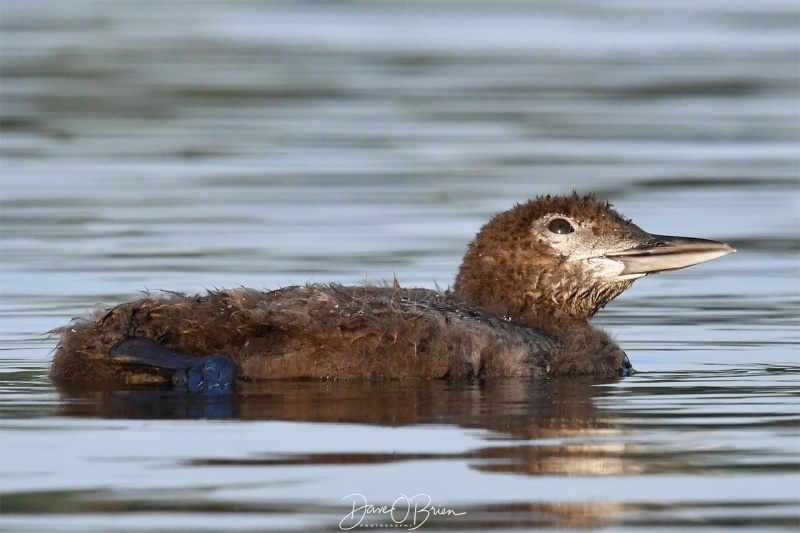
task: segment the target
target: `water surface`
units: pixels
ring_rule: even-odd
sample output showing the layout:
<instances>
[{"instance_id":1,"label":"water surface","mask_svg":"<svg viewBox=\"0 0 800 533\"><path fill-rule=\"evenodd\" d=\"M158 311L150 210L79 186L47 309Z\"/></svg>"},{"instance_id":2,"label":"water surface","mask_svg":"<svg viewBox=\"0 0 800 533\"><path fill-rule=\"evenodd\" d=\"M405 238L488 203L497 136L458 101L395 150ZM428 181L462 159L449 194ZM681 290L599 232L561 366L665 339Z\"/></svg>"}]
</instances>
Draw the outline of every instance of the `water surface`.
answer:
<instances>
[{"instance_id":1,"label":"water surface","mask_svg":"<svg viewBox=\"0 0 800 533\"><path fill-rule=\"evenodd\" d=\"M800 263L798 12L794 2L546 2L148 2L3 2L0 24L0 156L0 392L0 525L8 531L335 531L355 524L354 501L405 509L410 502L460 514L429 516L419 530L581 529L630 530L795 530L800 523L800 437L798 430ZM272 383L233 398L211 401L154 391L61 395L46 376L55 341L44 333L92 310L162 289L194 294L218 287L273 288L310 281L379 282L397 277L404 286L445 287L451 283L467 243L489 216L531 196L576 191L597 193L650 232L724 239L739 253L711 263L639 281L595 318L626 350L639 373L621 380L493 380L471 383ZM374 514L360 524L391 525L391 516Z\"/></svg>"}]
</instances>

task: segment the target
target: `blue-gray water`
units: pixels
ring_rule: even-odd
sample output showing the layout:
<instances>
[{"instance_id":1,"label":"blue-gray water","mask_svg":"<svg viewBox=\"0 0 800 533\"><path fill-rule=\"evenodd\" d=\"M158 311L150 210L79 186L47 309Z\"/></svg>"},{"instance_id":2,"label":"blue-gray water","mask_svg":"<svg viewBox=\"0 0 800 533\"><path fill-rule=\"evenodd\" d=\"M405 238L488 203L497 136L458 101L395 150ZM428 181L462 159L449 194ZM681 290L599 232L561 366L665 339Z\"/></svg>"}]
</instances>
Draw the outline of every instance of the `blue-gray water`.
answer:
<instances>
[{"instance_id":1,"label":"blue-gray water","mask_svg":"<svg viewBox=\"0 0 800 533\"><path fill-rule=\"evenodd\" d=\"M355 502L406 508L402 495L465 515L431 516L418 530L560 529L655 530L793 530L800 526L800 333L800 96L800 15L794 0L638 2L190 2L1 0L0 5L0 262L0 387L0 527L7 531L337 531ZM161 289L194 293L217 287L273 288L310 281L377 282L396 276L404 286L450 284L469 240L490 215L537 193L596 192L650 232L724 239L739 253L704 265L639 281L594 320L614 334L640 372L612 383L502 380L479 383L274 383L257 395L209 404L170 394L60 397L46 377L54 341L42 334L92 310ZM363 523L390 525L390 517L371 514Z\"/></svg>"}]
</instances>

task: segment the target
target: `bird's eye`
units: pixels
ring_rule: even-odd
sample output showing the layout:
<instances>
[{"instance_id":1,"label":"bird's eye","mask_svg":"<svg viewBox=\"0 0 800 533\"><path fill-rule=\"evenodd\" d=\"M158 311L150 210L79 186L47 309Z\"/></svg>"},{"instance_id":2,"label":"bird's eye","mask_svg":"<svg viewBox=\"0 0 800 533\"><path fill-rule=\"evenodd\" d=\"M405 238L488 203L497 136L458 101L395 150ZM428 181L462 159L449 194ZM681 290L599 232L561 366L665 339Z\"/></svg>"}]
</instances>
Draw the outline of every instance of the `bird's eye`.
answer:
<instances>
[{"instance_id":1,"label":"bird's eye","mask_svg":"<svg viewBox=\"0 0 800 533\"><path fill-rule=\"evenodd\" d=\"M548 228L550 232L558 234L568 234L574 232L574 229L570 223L566 220L562 218L555 218L549 223Z\"/></svg>"}]
</instances>

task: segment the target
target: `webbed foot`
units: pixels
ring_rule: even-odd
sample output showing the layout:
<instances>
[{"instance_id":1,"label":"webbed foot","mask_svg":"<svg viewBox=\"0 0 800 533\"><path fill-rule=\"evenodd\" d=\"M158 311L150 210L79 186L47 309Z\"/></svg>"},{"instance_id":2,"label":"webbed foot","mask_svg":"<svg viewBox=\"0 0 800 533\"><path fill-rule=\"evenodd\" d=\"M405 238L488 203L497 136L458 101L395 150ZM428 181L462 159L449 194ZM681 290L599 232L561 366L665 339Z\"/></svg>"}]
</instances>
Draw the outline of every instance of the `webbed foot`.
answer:
<instances>
[{"instance_id":1,"label":"webbed foot","mask_svg":"<svg viewBox=\"0 0 800 533\"><path fill-rule=\"evenodd\" d=\"M141 337L128 337L113 346L109 352L109 356L119 362L126 364L138 364L175 370L172 380L173 389L208 395L230 394L234 392L233 381L236 375L236 366L230 357L222 354L216 354L199 358L169 349L149 339Z\"/></svg>"},{"instance_id":2,"label":"webbed foot","mask_svg":"<svg viewBox=\"0 0 800 533\"><path fill-rule=\"evenodd\" d=\"M236 372L236 367L230 357L220 354L215 354L198 359L189 369L177 369L172 378L173 388L187 391L191 393L200 393L208 395L227 394L233 394L233 382Z\"/></svg>"},{"instance_id":3,"label":"webbed foot","mask_svg":"<svg viewBox=\"0 0 800 533\"><path fill-rule=\"evenodd\" d=\"M626 354L623 351L623 359L621 367L619 370L620 377L627 377L635 373L635 371Z\"/></svg>"}]
</instances>

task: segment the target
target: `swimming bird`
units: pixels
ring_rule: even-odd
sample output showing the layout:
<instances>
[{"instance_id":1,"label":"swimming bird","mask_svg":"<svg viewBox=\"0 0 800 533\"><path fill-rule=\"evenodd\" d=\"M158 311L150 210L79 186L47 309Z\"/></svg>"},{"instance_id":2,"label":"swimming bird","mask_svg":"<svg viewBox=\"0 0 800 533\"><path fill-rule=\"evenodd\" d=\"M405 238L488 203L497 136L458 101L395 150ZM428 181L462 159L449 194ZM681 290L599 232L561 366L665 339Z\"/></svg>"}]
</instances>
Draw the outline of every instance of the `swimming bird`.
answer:
<instances>
[{"instance_id":1,"label":"swimming bird","mask_svg":"<svg viewBox=\"0 0 800 533\"><path fill-rule=\"evenodd\" d=\"M441 291L386 285L345 286L334 284L311 284L266 291L241 288L191 296L171 293L152 295L80 318L53 332L61 336L51 368L51 380L60 387L113 387L170 382L174 388L210 394L232 392L237 382L293 378L332 379L424 379L504 376L625 375L632 370L626 355L606 333L590 325L588 319L642 276L678 269L727 255L735 250L725 242L648 234L598 198L574 194L567 196L540 196L493 217L470 244L451 289Z\"/></svg>"}]
</instances>

